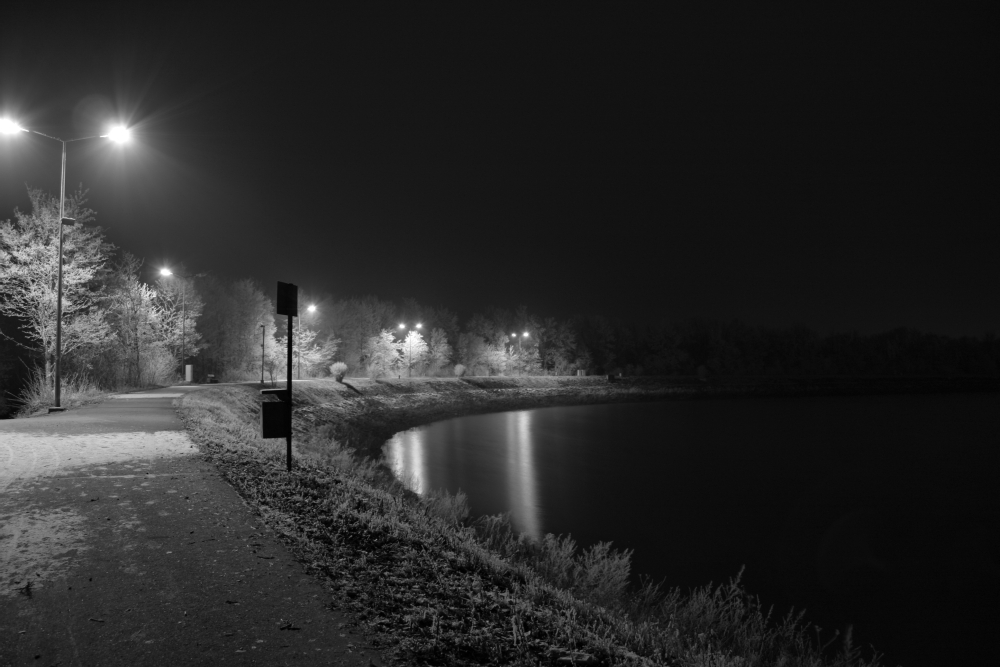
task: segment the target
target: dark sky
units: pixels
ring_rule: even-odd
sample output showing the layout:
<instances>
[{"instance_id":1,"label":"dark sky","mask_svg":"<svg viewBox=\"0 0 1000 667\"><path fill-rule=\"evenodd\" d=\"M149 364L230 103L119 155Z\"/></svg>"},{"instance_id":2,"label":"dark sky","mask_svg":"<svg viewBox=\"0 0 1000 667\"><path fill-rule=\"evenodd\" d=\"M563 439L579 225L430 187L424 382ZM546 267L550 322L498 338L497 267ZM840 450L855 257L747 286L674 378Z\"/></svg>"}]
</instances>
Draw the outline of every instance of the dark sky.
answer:
<instances>
[{"instance_id":1,"label":"dark sky","mask_svg":"<svg viewBox=\"0 0 1000 667\"><path fill-rule=\"evenodd\" d=\"M133 4L101 11L5 2L0 30L0 113L43 131L67 137L104 131L107 119L123 118L135 129L135 143L124 148L97 141L70 146L69 183L84 183L112 241L156 266L166 262L230 277L254 277L272 293L275 279L339 297L371 293L388 298L407 296L469 314L486 305L525 305L544 314L592 313L637 320L704 316L767 325L807 324L821 331L878 331L901 325L955 335L1000 330L997 132L997 12L981 8L941 13L871 13L830 10L620 14L566 8L545 12L385 9L360 16L273 4L223 14L179 5L157 14ZM35 136L0 137L0 218L26 203L24 182L58 191L58 145Z\"/></svg>"}]
</instances>

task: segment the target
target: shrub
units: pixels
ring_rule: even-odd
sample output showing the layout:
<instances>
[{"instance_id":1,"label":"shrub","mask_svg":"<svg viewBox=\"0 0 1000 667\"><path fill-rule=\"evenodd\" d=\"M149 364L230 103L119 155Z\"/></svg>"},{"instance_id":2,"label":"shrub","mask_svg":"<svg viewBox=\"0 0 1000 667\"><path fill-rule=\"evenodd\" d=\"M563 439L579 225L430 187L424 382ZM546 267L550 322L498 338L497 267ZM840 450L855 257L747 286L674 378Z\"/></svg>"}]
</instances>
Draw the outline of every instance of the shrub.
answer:
<instances>
[{"instance_id":1,"label":"shrub","mask_svg":"<svg viewBox=\"0 0 1000 667\"><path fill-rule=\"evenodd\" d=\"M329 367L331 374L337 382L342 382L348 370L348 366L343 362L335 362Z\"/></svg>"},{"instance_id":2,"label":"shrub","mask_svg":"<svg viewBox=\"0 0 1000 667\"><path fill-rule=\"evenodd\" d=\"M55 404L55 393L52 381L46 378L43 368L35 367L27 383L16 400L19 405L18 416L25 417ZM106 392L102 392L89 378L83 375L72 375L63 378L61 388L61 404L65 407L74 407L99 400L106 396Z\"/></svg>"},{"instance_id":3,"label":"shrub","mask_svg":"<svg viewBox=\"0 0 1000 667\"><path fill-rule=\"evenodd\" d=\"M456 364L454 368L454 373L456 377L461 377L464 375L466 368L463 364Z\"/></svg>"}]
</instances>

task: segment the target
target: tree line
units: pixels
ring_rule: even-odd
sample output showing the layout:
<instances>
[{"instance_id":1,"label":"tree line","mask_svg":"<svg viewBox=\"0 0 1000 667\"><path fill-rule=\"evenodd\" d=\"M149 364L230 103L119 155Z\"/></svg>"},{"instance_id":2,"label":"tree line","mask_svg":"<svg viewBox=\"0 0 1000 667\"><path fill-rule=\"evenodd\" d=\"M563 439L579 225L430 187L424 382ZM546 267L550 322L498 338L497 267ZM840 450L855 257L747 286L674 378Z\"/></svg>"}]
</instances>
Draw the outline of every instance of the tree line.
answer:
<instances>
[{"instance_id":1,"label":"tree line","mask_svg":"<svg viewBox=\"0 0 1000 667\"><path fill-rule=\"evenodd\" d=\"M791 376L996 375L1000 370L1000 343L994 333L978 337L951 337L901 329L870 335L854 333L823 335L804 327L771 328L703 319L642 325L594 316L559 319L520 309L489 307L463 321L446 307L367 296L323 301L318 311L294 319L294 370L306 376L327 376L336 362L340 374L369 377L483 375L570 375L580 373L679 376ZM273 300L251 279L232 280L204 274L188 275L182 269L167 277L156 275L137 258L107 242L82 189L68 196L66 214L80 223L64 231L63 378L80 377L107 389L165 384L179 377L182 357L196 367L199 381L211 374L220 380L276 379L285 374L285 319L276 315ZM0 224L0 380L4 388L2 401L9 400L15 379L33 366L51 383L55 350L55 317L59 219L57 198L29 187L30 209Z\"/></svg>"}]
</instances>

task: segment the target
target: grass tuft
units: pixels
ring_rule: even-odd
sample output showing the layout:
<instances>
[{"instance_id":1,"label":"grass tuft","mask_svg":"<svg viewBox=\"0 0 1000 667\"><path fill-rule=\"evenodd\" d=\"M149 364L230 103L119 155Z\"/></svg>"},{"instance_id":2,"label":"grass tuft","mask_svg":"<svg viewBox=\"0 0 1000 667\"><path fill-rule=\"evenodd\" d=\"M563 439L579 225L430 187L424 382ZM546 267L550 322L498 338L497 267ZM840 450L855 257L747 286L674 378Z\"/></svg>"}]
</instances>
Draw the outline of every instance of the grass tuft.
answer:
<instances>
[{"instance_id":1,"label":"grass tuft","mask_svg":"<svg viewBox=\"0 0 1000 667\"><path fill-rule=\"evenodd\" d=\"M44 410L55 405L55 394L54 385L46 379L43 368L36 367L32 371L26 384L14 402L18 407L15 417L26 417ZM75 375L62 379L60 390L61 407L71 408L102 401L111 393L101 389L85 376Z\"/></svg>"}]
</instances>

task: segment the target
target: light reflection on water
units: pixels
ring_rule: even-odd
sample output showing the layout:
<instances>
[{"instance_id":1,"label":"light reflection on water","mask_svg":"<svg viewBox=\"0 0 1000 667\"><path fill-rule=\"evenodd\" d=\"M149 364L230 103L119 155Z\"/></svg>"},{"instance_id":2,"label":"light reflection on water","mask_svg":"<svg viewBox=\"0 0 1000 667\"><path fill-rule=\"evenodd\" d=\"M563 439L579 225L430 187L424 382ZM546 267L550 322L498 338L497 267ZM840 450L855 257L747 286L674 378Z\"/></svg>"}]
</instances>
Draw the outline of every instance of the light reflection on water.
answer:
<instances>
[{"instance_id":1,"label":"light reflection on water","mask_svg":"<svg viewBox=\"0 0 1000 667\"><path fill-rule=\"evenodd\" d=\"M829 629L853 625L858 646L872 643L892 657L885 664L978 664L973 660L952 660L956 642L939 649L934 639L962 630L962 649L967 655L993 649L986 643L998 619L996 553L1000 553L1000 495L993 471L1000 470L1000 449L996 448L995 416L1000 410L1000 394L696 401L564 407L462 417L400 433L386 444L387 463L420 494L438 488L466 492L475 515L509 512L514 529L537 539L546 533L571 534L582 548L609 539L617 549L633 549L633 571L684 589L726 580L745 566L744 584L782 614L792 607L809 609L809 620ZM946 606L956 618L938 614Z\"/></svg>"},{"instance_id":2,"label":"light reflection on water","mask_svg":"<svg viewBox=\"0 0 1000 667\"><path fill-rule=\"evenodd\" d=\"M465 451L475 451L475 458L489 458L495 460L496 465L489 468L491 475L502 475L502 479L491 479L492 486L506 489L506 496L501 503L505 511L509 511L512 525L516 530L536 539L542 536L542 523L539 499L534 430L532 426L535 413L531 411L504 413L503 430L484 435L481 429L467 429L463 420L448 422L452 430L452 442L461 443L460 447L444 447L445 443L431 444L428 438L428 428L418 428L396 434L385 446L385 454L395 474L415 492L422 494L443 486L449 470L454 470L455 458L463 459ZM469 488L475 480L467 479L462 488Z\"/></svg>"}]
</instances>

